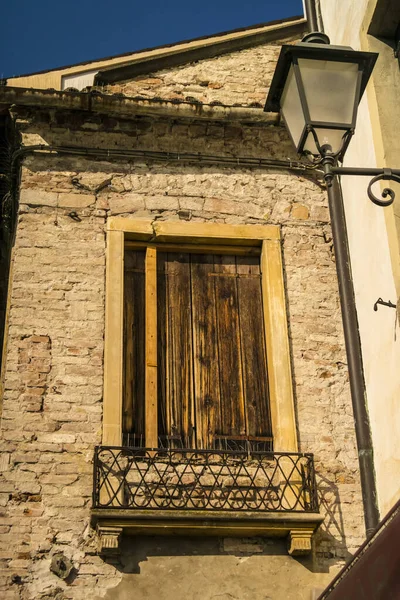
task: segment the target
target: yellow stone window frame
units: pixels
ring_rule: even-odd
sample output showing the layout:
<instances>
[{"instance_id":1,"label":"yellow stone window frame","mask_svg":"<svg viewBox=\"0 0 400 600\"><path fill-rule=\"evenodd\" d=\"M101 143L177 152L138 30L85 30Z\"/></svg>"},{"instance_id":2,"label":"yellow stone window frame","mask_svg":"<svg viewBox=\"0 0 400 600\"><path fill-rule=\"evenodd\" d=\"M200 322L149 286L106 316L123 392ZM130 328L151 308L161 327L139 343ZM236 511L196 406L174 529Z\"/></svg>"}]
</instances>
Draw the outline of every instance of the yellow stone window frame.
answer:
<instances>
[{"instance_id":1,"label":"yellow stone window frame","mask_svg":"<svg viewBox=\"0 0 400 600\"><path fill-rule=\"evenodd\" d=\"M263 308L266 342L269 396L275 452L298 452L295 417L285 294L282 259L280 227L276 225L232 225L212 223L195 223L175 221L154 221L139 219L112 217L107 222L106 279L106 308L105 331L103 420L103 445L118 446L122 445L123 363L123 310L124 288L124 250L127 241L182 245L195 249L196 245L255 247L260 249L260 259ZM154 365L151 359L151 349L146 349L146 369L149 375L146 387L154 378ZM151 293L151 287L154 282L150 270L146 275L146 295ZM151 251L146 258L150 269L152 261ZM146 329L153 326L146 322Z\"/></svg>"}]
</instances>

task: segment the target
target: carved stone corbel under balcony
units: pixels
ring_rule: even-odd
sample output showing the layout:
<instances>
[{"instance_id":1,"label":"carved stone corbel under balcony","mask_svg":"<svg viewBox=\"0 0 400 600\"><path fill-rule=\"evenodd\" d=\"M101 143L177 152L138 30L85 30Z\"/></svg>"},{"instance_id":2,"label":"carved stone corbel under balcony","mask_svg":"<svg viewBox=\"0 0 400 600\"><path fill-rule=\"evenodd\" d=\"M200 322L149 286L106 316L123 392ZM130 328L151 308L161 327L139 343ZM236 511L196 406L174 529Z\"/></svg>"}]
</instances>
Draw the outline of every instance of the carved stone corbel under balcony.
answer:
<instances>
[{"instance_id":1,"label":"carved stone corbel under balcony","mask_svg":"<svg viewBox=\"0 0 400 600\"><path fill-rule=\"evenodd\" d=\"M120 553L119 543L123 528L121 527L104 526L97 524L98 544L98 550L99 554L104 555L115 555Z\"/></svg>"},{"instance_id":2,"label":"carved stone corbel under balcony","mask_svg":"<svg viewBox=\"0 0 400 600\"><path fill-rule=\"evenodd\" d=\"M300 556L310 554L312 547L311 543L312 539L313 530L309 530L304 528L305 529L290 529L288 536L288 551L289 555L294 556Z\"/></svg>"},{"instance_id":3,"label":"carved stone corbel under balcony","mask_svg":"<svg viewBox=\"0 0 400 600\"><path fill-rule=\"evenodd\" d=\"M188 536L201 535L224 537L239 537L246 538L253 537L286 538L288 553L293 556L299 556L309 554L312 548L311 540L313 534L323 520L323 516L318 513L310 514L293 512L261 514L255 511L243 514L238 511L227 512L211 510L205 511L156 510L92 509L92 526L97 528L99 539L98 552L103 555L118 555L118 545L122 531L126 535L184 535Z\"/></svg>"}]
</instances>

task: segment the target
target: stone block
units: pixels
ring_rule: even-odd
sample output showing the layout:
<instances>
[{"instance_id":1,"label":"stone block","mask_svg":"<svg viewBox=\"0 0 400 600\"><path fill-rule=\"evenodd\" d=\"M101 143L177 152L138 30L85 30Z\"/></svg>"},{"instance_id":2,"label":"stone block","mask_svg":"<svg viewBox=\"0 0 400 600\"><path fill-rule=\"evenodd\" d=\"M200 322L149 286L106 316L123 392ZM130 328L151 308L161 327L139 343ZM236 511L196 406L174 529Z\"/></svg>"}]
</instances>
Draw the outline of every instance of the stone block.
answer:
<instances>
[{"instance_id":1,"label":"stone block","mask_svg":"<svg viewBox=\"0 0 400 600\"><path fill-rule=\"evenodd\" d=\"M41 189L26 189L22 188L20 195L20 202L23 204L27 204L33 206L43 206L56 207L58 200L58 194L55 192L48 192Z\"/></svg>"},{"instance_id":2,"label":"stone block","mask_svg":"<svg viewBox=\"0 0 400 600\"><path fill-rule=\"evenodd\" d=\"M291 218L292 218L300 220L307 220L309 217L309 210L307 206L306 206L302 204L296 203L292 205L292 206L290 214Z\"/></svg>"},{"instance_id":3,"label":"stone block","mask_svg":"<svg viewBox=\"0 0 400 600\"><path fill-rule=\"evenodd\" d=\"M74 443L76 440L76 436L72 434L68 434L55 432L56 433L45 433L37 435L37 441L40 443L59 444L70 443Z\"/></svg>"},{"instance_id":4,"label":"stone block","mask_svg":"<svg viewBox=\"0 0 400 600\"><path fill-rule=\"evenodd\" d=\"M0 472L3 472L8 470L10 462L10 453L6 452L2 452L1 454L0 452Z\"/></svg>"},{"instance_id":5,"label":"stone block","mask_svg":"<svg viewBox=\"0 0 400 600\"><path fill-rule=\"evenodd\" d=\"M145 203L146 209L151 210L179 210L179 202L177 198L168 196L161 195L159 196L146 196Z\"/></svg>"},{"instance_id":6,"label":"stone block","mask_svg":"<svg viewBox=\"0 0 400 600\"><path fill-rule=\"evenodd\" d=\"M313 206L311 210L311 218L316 221L324 222L325 223L329 223L330 221L329 211L328 207L322 206Z\"/></svg>"},{"instance_id":7,"label":"stone block","mask_svg":"<svg viewBox=\"0 0 400 600\"><path fill-rule=\"evenodd\" d=\"M91 194L77 193L60 193L58 196L58 206L68 208L84 208L92 205L95 201L95 196Z\"/></svg>"},{"instance_id":8,"label":"stone block","mask_svg":"<svg viewBox=\"0 0 400 600\"><path fill-rule=\"evenodd\" d=\"M144 196L138 194L130 193L121 195L117 194L109 195L108 198L108 202L109 208L111 215L134 212L145 208L145 203Z\"/></svg>"}]
</instances>

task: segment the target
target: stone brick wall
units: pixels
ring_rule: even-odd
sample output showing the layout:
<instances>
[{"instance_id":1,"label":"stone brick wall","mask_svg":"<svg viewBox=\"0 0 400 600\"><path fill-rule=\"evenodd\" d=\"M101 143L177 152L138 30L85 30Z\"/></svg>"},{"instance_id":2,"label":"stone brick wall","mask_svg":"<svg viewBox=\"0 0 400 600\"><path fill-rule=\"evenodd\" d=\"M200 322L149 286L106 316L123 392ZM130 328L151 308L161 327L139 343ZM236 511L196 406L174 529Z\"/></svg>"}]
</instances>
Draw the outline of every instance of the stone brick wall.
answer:
<instances>
[{"instance_id":1,"label":"stone brick wall","mask_svg":"<svg viewBox=\"0 0 400 600\"><path fill-rule=\"evenodd\" d=\"M22 166L19 221L15 248L1 440L0 485L0 595L6 600L125 599L135 590L135 598L147 598L156 588L159 598L238 598L309 599L311 590L328 582L335 571L363 540L362 510L354 432L326 195L312 176L257 168L153 161L145 158L133 160L90 160L79 157L35 154L25 158ZM121 560L105 560L97 555L94 533L90 526L93 449L101 440L105 277L106 221L112 215L151 219L230 223L273 223L281 225L300 451L315 453L321 508L326 518L316 537L314 556L299 563L283 554L280 541L227 542L183 541L180 550L175 542L166 540L125 540ZM119 121L78 114L14 111L25 145L43 140L50 144L166 151L182 151L281 158L293 157L288 138L281 128L144 118ZM52 558L61 551L76 568L65 582L50 570ZM208 65L201 81L219 81L221 58ZM245 52L229 65L230 72L238 71ZM208 570L213 573L214 583L200 584ZM231 82L243 94L247 81ZM170 75L168 86L172 90L178 70ZM184 69L200 69L201 63ZM68 216L74 210L80 220ZM297 582L293 589L292 572Z\"/></svg>"},{"instance_id":2,"label":"stone brick wall","mask_svg":"<svg viewBox=\"0 0 400 600\"><path fill-rule=\"evenodd\" d=\"M221 56L217 59L204 60L179 67L173 70L163 70L143 76L139 76L131 80L111 85L104 89L111 93L122 93L128 96L139 96L147 98L159 97L170 100L196 101L209 104L214 103L220 103L226 105L251 106L265 106L266 91L270 84L280 49L280 44L269 44ZM245 88L246 94L242 94Z\"/></svg>"}]
</instances>

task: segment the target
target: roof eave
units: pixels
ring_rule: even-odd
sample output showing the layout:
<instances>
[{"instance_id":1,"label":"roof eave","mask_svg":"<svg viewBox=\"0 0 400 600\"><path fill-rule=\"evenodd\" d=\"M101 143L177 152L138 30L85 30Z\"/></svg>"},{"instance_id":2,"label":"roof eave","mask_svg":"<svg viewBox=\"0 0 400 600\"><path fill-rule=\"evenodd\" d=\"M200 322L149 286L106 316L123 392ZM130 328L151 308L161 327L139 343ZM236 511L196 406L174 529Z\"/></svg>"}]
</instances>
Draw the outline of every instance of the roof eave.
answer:
<instances>
[{"instance_id":1,"label":"roof eave","mask_svg":"<svg viewBox=\"0 0 400 600\"><path fill-rule=\"evenodd\" d=\"M106 85L138 76L161 70L175 67L195 61L213 58L225 54L276 41L285 40L302 36L307 29L307 22L304 18L299 20L274 26L263 31L258 31L251 33L244 32L242 36L238 36L228 39L218 40L208 44L206 42L193 48L173 50L144 59L138 58L127 64L107 68L99 71L95 78L94 85Z\"/></svg>"},{"instance_id":2,"label":"roof eave","mask_svg":"<svg viewBox=\"0 0 400 600\"><path fill-rule=\"evenodd\" d=\"M295 16L287 18L271 21L237 29L199 37L190 39L183 40L150 48L146 48L106 57L92 59L67 65L63 65L50 69L46 69L33 72L16 75L7 79L15 79L50 73L56 71L61 71L79 66L88 67L93 63L104 62L114 59L121 58L121 62L127 63L123 59L137 53L140 60L140 55L151 52L156 52L160 55L159 51L165 48L167 54L169 49L177 47L179 53L179 46L184 46L190 43L199 43L199 45L207 43L207 40L214 40L218 43L218 38L222 38L228 36L240 34L246 35L253 30L269 27L273 28L277 28L294 23L306 22L302 16Z\"/></svg>"},{"instance_id":3,"label":"roof eave","mask_svg":"<svg viewBox=\"0 0 400 600\"><path fill-rule=\"evenodd\" d=\"M191 102L174 102L158 99L134 98L121 95L102 94L96 91L82 92L70 92L51 90L28 89L17 87L1 87L0 92L0 111L14 107L29 107L43 109L54 109L70 111L80 111L113 116L126 119L133 119L139 116L161 117L177 119L206 120L225 122L253 123L262 126L275 125L279 123L279 115L272 113L267 114L260 108L213 105Z\"/></svg>"}]
</instances>

